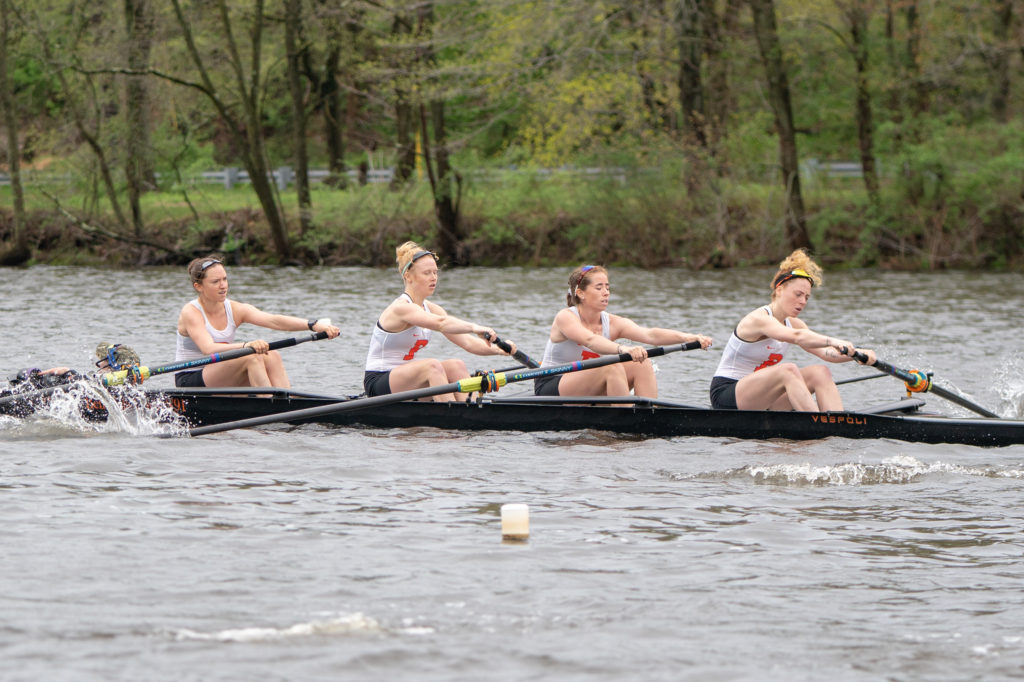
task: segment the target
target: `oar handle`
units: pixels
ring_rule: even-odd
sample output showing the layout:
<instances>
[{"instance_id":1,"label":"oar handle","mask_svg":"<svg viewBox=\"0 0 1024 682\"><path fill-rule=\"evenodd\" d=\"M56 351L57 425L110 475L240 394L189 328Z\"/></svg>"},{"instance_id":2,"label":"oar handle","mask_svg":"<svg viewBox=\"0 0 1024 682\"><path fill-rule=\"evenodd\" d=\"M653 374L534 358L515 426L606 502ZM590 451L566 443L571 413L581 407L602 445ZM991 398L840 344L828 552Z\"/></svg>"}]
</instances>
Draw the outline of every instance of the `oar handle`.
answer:
<instances>
[{"instance_id":1,"label":"oar handle","mask_svg":"<svg viewBox=\"0 0 1024 682\"><path fill-rule=\"evenodd\" d=\"M655 357L664 355L671 352L675 352L701 349L701 341L692 341L686 343L669 346L660 346L647 349L648 357ZM621 353L618 357L625 360L631 359L632 356L628 353Z\"/></svg>"},{"instance_id":2,"label":"oar handle","mask_svg":"<svg viewBox=\"0 0 1024 682\"><path fill-rule=\"evenodd\" d=\"M311 334L306 337L295 337L276 340L269 343L269 350L275 350L290 347L304 342L322 340L328 338L328 334L325 330ZM252 350L251 348L246 350Z\"/></svg>"},{"instance_id":3,"label":"oar handle","mask_svg":"<svg viewBox=\"0 0 1024 682\"><path fill-rule=\"evenodd\" d=\"M518 349L513 354L511 344L505 341L499 337L495 336L491 341L502 350L511 355L514 359L518 361L524 366L532 368L541 367L539 363ZM489 338L490 334L484 334Z\"/></svg>"}]
</instances>

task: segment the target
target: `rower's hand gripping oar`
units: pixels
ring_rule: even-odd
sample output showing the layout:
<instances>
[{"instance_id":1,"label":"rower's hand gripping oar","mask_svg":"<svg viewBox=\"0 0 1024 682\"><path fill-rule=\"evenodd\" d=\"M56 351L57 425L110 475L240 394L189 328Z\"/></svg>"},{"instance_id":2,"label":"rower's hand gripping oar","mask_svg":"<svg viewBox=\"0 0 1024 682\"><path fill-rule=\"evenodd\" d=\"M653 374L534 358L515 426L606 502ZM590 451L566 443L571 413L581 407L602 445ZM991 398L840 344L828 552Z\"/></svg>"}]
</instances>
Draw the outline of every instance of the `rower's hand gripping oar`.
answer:
<instances>
[{"instance_id":1,"label":"rower's hand gripping oar","mask_svg":"<svg viewBox=\"0 0 1024 682\"><path fill-rule=\"evenodd\" d=\"M909 392L931 392L943 398L986 417L995 418L1000 418L999 415L956 394L933 383L929 375L919 370L907 370L899 368L876 358L873 366L886 373L903 381ZM850 349L843 348L842 353L849 355L862 364L866 364L869 359L864 353L854 350L851 356Z\"/></svg>"},{"instance_id":2,"label":"rower's hand gripping oar","mask_svg":"<svg viewBox=\"0 0 1024 682\"><path fill-rule=\"evenodd\" d=\"M123 384L127 382L135 383L153 376L170 372L175 372L239 358L256 353L252 347L244 347L191 360L183 361L152 367L140 366L104 374L100 378L104 386L109 387ZM315 333L269 342L269 350L275 350L293 346L305 342L325 339L329 336L325 330Z\"/></svg>"},{"instance_id":3,"label":"rower's hand gripping oar","mask_svg":"<svg viewBox=\"0 0 1024 682\"><path fill-rule=\"evenodd\" d=\"M338 403L318 406L190 429L190 435L195 436L211 434L235 429L281 422L291 422L331 414L370 408L410 400L414 400L449 393L468 393L492 390L511 383L590 369L634 360L629 352L616 355L609 355L557 366L530 368L510 372L490 373L481 376L471 377L440 386L433 386L396 393L343 401ZM649 357L655 357L674 352L698 349L702 346L698 340L687 343L646 349Z\"/></svg>"}]
</instances>

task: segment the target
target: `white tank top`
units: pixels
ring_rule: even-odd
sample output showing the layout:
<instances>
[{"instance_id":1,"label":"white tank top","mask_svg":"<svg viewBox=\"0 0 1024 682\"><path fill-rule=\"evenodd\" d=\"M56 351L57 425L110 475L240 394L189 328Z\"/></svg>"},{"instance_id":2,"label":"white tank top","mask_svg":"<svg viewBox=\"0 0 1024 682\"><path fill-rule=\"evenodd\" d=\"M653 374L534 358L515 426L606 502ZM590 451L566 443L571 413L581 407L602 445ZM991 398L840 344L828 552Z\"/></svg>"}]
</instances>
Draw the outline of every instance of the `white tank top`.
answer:
<instances>
[{"instance_id":1,"label":"white tank top","mask_svg":"<svg viewBox=\"0 0 1024 682\"><path fill-rule=\"evenodd\" d=\"M234 321L230 301L226 299L224 303L227 321L227 326L222 330L218 330L211 325L201 306L197 300L189 301L202 315L207 330L215 343L234 343L237 326ZM190 337L184 336L176 331L176 347L175 358L176 362L196 359L207 356L196 345Z\"/></svg>"},{"instance_id":2,"label":"white tank top","mask_svg":"<svg viewBox=\"0 0 1024 682\"><path fill-rule=\"evenodd\" d=\"M562 365L586 359L599 357L599 354L582 345L570 340L559 342L552 342L549 337L541 364L543 366ZM607 312L601 311L602 336L610 339L610 318ZM578 308L573 306L568 309L579 317Z\"/></svg>"},{"instance_id":3,"label":"white tank top","mask_svg":"<svg viewBox=\"0 0 1024 682\"><path fill-rule=\"evenodd\" d=\"M365 367L365 371L388 371L414 359L417 352L428 345L433 330L413 326L401 332L388 332L381 327L378 319L373 328ZM402 297L411 303L413 299L403 292ZM422 306L427 313L431 312L425 300Z\"/></svg>"},{"instance_id":4,"label":"white tank top","mask_svg":"<svg viewBox=\"0 0 1024 682\"><path fill-rule=\"evenodd\" d=\"M725 347L715 375L732 379L739 380L755 371L781 362L789 344L770 338L755 342L744 341L738 337L734 329ZM772 315L771 307L766 305L762 308L768 315ZM788 317L785 322L787 328L792 326Z\"/></svg>"}]
</instances>

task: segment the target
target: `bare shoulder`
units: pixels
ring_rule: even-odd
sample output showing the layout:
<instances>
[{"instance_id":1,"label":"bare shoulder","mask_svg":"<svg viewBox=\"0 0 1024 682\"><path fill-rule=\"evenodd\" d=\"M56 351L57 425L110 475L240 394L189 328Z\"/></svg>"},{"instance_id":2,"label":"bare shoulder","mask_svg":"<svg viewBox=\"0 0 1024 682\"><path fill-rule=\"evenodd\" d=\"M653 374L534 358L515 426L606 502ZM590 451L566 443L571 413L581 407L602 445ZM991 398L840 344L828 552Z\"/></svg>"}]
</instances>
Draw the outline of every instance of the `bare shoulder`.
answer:
<instances>
[{"instance_id":1,"label":"bare shoulder","mask_svg":"<svg viewBox=\"0 0 1024 682\"><path fill-rule=\"evenodd\" d=\"M748 341L757 341L769 335L766 331L779 324L773 315L767 314L762 306L749 312L740 320L735 329L738 336L742 339Z\"/></svg>"},{"instance_id":2,"label":"bare shoulder","mask_svg":"<svg viewBox=\"0 0 1024 682\"><path fill-rule=\"evenodd\" d=\"M740 324L746 325L751 324L755 325L770 324L770 322L775 320L774 316L766 313L763 307L759 307L749 312L740 320Z\"/></svg>"},{"instance_id":3,"label":"bare shoulder","mask_svg":"<svg viewBox=\"0 0 1024 682\"><path fill-rule=\"evenodd\" d=\"M808 325L802 320L800 318L792 317L788 319L791 327L795 329L809 329Z\"/></svg>"},{"instance_id":4,"label":"bare shoulder","mask_svg":"<svg viewBox=\"0 0 1024 682\"><path fill-rule=\"evenodd\" d=\"M254 306L247 303L243 303L229 299L229 304L231 307L232 317L234 318L236 325L249 320L254 313L261 312Z\"/></svg>"},{"instance_id":5,"label":"bare shoulder","mask_svg":"<svg viewBox=\"0 0 1024 682\"><path fill-rule=\"evenodd\" d=\"M179 313L179 320L189 320L201 317L200 312L191 302L188 302L183 305Z\"/></svg>"},{"instance_id":6,"label":"bare shoulder","mask_svg":"<svg viewBox=\"0 0 1024 682\"><path fill-rule=\"evenodd\" d=\"M381 313L377 320L381 326L390 331L402 331L411 324L407 319L411 316L415 316L417 312L422 313L422 309L400 295L390 303Z\"/></svg>"},{"instance_id":7,"label":"bare shoulder","mask_svg":"<svg viewBox=\"0 0 1024 682\"><path fill-rule=\"evenodd\" d=\"M554 317L552 327L561 330L567 328L573 328L582 326L582 323L578 315L572 311L572 309L567 307L560 310Z\"/></svg>"},{"instance_id":8,"label":"bare shoulder","mask_svg":"<svg viewBox=\"0 0 1024 682\"><path fill-rule=\"evenodd\" d=\"M629 318L619 315L608 313L609 323L609 328L613 338L615 338L615 330L618 330L628 328L637 328L640 326Z\"/></svg>"}]
</instances>

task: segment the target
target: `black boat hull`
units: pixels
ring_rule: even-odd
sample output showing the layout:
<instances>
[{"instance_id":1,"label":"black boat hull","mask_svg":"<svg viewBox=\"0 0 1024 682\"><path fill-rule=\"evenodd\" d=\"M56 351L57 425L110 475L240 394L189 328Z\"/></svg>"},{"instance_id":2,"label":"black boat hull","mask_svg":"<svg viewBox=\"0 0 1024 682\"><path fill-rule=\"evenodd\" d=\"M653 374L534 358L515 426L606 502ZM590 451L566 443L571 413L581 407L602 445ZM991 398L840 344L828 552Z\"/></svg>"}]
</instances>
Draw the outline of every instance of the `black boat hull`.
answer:
<instances>
[{"instance_id":1,"label":"black boat hull","mask_svg":"<svg viewBox=\"0 0 1024 682\"><path fill-rule=\"evenodd\" d=\"M831 437L856 438L878 438L927 443L956 443L984 446L1024 445L1024 421L891 414L902 407L893 403L885 414L847 412L821 413L713 410L657 401L640 401L628 406L566 402L560 400L497 398L467 403L403 402L367 409L348 409L288 423L317 423L348 427L398 428L433 427L446 430L549 431L571 431L590 429L647 437L673 437L692 436L764 439L816 440ZM193 426L211 425L256 417L263 417L301 409L345 402L341 399L286 393L268 397L259 397L180 391L163 393L175 410ZM917 408L922 402L906 401L906 409Z\"/></svg>"}]
</instances>

